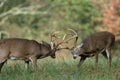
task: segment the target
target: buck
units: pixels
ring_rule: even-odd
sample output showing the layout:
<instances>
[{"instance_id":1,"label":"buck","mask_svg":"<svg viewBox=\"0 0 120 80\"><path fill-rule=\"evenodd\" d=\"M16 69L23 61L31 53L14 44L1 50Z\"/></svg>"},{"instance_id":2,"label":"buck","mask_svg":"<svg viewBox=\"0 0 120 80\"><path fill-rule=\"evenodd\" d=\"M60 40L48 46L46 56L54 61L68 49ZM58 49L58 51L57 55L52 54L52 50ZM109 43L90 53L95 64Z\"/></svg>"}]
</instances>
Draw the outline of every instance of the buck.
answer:
<instances>
[{"instance_id":1,"label":"buck","mask_svg":"<svg viewBox=\"0 0 120 80\"><path fill-rule=\"evenodd\" d=\"M112 33L105 31L101 31L103 32L97 32L90 35L83 39L80 44L70 50L72 50L73 57L74 59L78 57L76 56L80 56L81 57L80 61L78 65L78 67L80 67L86 59L86 58L90 57L95 56L96 61L95 62L96 66L96 70L98 70L98 55L101 51L103 55L103 56L108 59L109 66L111 66L111 49L115 41L115 35L112 34Z\"/></svg>"},{"instance_id":2,"label":"buck","mask_svg":"<svg viewBox=\"0 0 120 80\"><path fill-rule=\"evenodd\" d=\"M38 71L37 59L40 59L45 57L50 56L53 58L55 58L55 52L66 48L58 47L63 43L65 43L70 40L77 37L77 35L75 35L71 37L66 40L65 39L60 42L59 41L56 45L55 42L53 41L56 41L52 38L56 37L54 33L52 33L51 36L51 42L49 43L43 41L42 43L38 43L37 41L33 40L24 39L18 38L14 38L4 39L0 40L0 73L1 71L1 70L4 64L8 59L19 60L24 60L27 65L28 68L28 66L30 61L31 61L33 66L36 72L37 71Z\"/></svg>"}]
</instances>

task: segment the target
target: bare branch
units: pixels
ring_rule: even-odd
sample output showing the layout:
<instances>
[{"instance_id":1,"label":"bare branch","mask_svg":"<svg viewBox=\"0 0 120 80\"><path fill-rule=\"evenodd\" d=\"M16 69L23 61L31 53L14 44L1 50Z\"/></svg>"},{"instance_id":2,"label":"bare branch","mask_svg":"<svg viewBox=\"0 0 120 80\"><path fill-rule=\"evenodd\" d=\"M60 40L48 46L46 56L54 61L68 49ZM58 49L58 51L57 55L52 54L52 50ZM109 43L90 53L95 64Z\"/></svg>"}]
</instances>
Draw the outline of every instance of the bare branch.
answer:
<instances>
[{"instance_id":1,"label":"bare branch","mask_svg":"<svg viewBox=\"0 0 120 80\"><path fill-rule=\"evenodd\" d=\"M5 17L5 20L7 16L8 18L10 14L11 15L13 16L21 14L22 15L29 15L27 14L32 15L39 15L37 14L45 15L49 14L48 11L49 10L43 11L42 11L37 10L41 8L44 6L38 5L33 5L25 7L21 7L22 5L23 4L18 5L20 6L14 7L6 12L5 12L1 14L0 15L0 19L3 19L3 21Z\"/></svg>"}]
</instances>

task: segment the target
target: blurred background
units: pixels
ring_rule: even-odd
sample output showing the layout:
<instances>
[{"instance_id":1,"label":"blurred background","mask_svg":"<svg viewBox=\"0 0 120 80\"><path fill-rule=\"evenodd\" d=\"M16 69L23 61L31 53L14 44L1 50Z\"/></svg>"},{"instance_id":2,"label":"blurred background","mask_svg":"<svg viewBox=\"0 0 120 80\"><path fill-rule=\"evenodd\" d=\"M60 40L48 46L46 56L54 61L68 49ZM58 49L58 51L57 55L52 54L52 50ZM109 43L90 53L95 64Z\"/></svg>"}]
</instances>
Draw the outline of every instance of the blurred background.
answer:
<instances>
[{"instance_id":1,"label":"blurred background","mask_svg":"<svg viewBox=\"0 0 120 80\"><path fill-rule=\"evenodd\" d=\"M66 30L69 28L74 29L78 34L79 38L78 43L80 43L81 39L85 37L85 36L95 32L102 31L108 31L114 33L116 36L116 43L117 47L114 48L115 52L115 53L119 54L120 48L120 0L0 0L0 31L1 39L11 37L16 37L30 39L34 39L38 41L39 42L43 40L49 42L50 40L50 34L54 31L61 31L62 34L66 33Z\"/></svg>"}]
</instances>

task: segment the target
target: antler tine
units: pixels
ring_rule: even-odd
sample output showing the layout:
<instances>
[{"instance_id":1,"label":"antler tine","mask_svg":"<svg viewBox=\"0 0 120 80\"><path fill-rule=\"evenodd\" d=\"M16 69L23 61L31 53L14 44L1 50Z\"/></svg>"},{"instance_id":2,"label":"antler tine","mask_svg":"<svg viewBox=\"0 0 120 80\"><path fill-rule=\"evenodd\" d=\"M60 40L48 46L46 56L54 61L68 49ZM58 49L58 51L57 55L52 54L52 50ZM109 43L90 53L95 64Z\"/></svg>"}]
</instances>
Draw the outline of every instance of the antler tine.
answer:
<instances>
[{"instance_id":1,"label":"antler tine","mask_svg":"<svg viewBox=\"0 0 120 80\"><path fill-rule=\"evenodd\" d=\"M64 42L66 42L72 39L76 38L75 43L77 42L78 36L76 32L72 29L68 29L68 30L73 32L75 34L73 36L65 40Z\"/></svg>"},{"instance_id":2,"label":"antler tine","mask_svg":"<svg viewBox=\"0 0 120 80\"><path fill-rule=\"evenodd\" d=\"M76 36L77 34L74 30L69 28L69 29L67 30L72 31Z\"/></svg>"},{"instance_id":3,"label":"antler tine","mask_svg":"<svg viewBox=\"0 0 120 80\"><path fill-rule=\"evenodd\" d=\"M68 41L73 39L76 38L75 42L75 46L78 39L78 36L76 32L72 29L68 29L68 30L73 32L75 34L73 36L65 40L66 34L63 38L63 41L57 44L57 47L63 43L67 43Z\"/></svg>"},{"instance_id":4,"label":"antler tine","mask_svg":"<svg viewBox=\"0 0 120 80\"><path fill-rule=\"evenodd\" d=\"M66 36L66 34L65 34L62 39L65 40Z\"/></svg>"},{"instance_id":5,"label":"antler tine","mask_svg":"<svg viewBox=\"0 0 120 80\"><path fill-rule=\"evenodd\" d=\"M73 36L77 38L76 39L74 43L75 45L74 45L75 47L77 42L78 38L78 34L72 29L68 29L71 31L76 35Z\"/></svg>"},{"instance_id":6,"label":"antler tine","mask_svg":"<svg viewBox=\"0 0 120 80\"><path fill-rule=\"evenodd\" d=\"M60 32L56 31L54 32L52 32L50 36L51 37L51 41L53 41L53 37L57 38L59 38L55 35Z\"/></svg>"}]
</instances>

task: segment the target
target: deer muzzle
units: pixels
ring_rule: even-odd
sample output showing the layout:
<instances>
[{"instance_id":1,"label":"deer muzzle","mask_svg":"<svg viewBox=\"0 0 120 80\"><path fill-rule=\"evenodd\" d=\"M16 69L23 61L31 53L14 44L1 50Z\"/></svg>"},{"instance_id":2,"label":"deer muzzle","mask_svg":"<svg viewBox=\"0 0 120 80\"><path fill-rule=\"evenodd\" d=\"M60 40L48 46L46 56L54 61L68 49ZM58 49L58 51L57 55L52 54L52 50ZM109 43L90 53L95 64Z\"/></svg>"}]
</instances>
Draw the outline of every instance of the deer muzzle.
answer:
<instances>
[{"instance_id":1,"label":"deer muzzle","mask_svg":"<svg viewBox=\"0 0 120 80\"><path fill-rule=\"evenodd\" d=\"M77 57L77 55L73 55L73 59L76 59Z\"/></svg>"}]
</instances>

